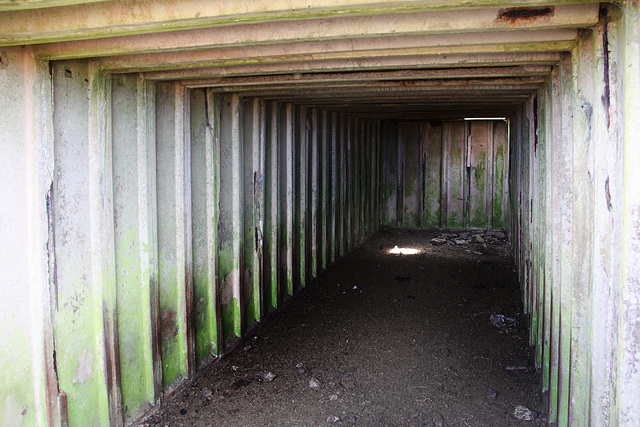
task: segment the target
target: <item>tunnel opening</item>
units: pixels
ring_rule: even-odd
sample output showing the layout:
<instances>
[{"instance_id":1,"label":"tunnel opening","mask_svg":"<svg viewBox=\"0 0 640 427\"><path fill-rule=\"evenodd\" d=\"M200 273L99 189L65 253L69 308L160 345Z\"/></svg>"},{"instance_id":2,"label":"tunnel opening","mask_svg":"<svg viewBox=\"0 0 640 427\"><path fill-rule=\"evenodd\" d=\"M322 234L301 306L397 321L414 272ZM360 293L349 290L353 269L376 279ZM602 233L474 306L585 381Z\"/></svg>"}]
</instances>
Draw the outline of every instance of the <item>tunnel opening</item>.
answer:
<instances>
[{"instance_id":1,"label":"tunnel opening","mask_svg":"<svg viewBox=\"0 0 640 427\"><path fill-rule=\"evenodd\" d=\"M638 2L532 2L524 9L514 2L476 0L379 2L328 0L255 3L183 1L173 4L168 0L99 2L88 9L81 0L0 5L1 172L8 203L0 204L1 217L3 290L7 290L0 344L12 349L0 369L9 373L0 391L1 418L28 424L132 425L181 394L210 366L224 366L224 357L248 357L244 350L263 321L287 316L281 309L315 291L313 286L388 230L430 237L427 248L392 241L382 249L388 262L424 260L429 250L462 250L457 258L494 256L483 252L492 232L507 234L522 303L519 336L530 345L535 369L541 374L542 411L552 425L638 425L638 237L637 136L638 87ZM388 289L408 289L425 273L418 266L413 275L385 270ZM487 294L501 289L469 281L455 289ZM354 283L346 294L367 298L363 283ZM419 295L398 294L405 308L415 305ZM393 305L383 286L381 306ZM419 249L417 254L391 254L397 245L399 251ZM459 425L474 424L473 419L453 417Z\"/></svg>"}]
</instances>

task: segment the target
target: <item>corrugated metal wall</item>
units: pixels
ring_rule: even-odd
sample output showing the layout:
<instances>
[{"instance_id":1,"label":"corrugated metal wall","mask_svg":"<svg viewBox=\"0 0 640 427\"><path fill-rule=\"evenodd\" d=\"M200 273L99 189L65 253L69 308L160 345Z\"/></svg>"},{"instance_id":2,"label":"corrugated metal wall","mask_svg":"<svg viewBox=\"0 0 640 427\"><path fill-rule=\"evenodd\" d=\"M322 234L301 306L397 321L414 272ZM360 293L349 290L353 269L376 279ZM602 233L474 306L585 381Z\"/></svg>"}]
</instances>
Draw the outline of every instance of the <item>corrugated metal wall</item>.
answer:
<instances>
[{"instance_id":1,"label":"corrugated metal wall","mask_svg":"<svg viewBox=\"0 0 640 427\"><path fill-rule=\"evenodd\" d=\"M382 122L382 128L384 157L383 161L385 197L384 224L412 227L438 227L456 229L468 228L491 229L506 229L507 220L509 147L508 138L509 125L506 120L458 120L446 121Z\"/></svg>"},{"instance_id":2,"label":"corrugated metal wall","mask_svg":"<svg viewBox=\"0 0 640 427\"><path fill-rule=\"evenodd\" d=\"M60 389L68 395L68 419L81 424L98 424L122 410L125 422L133 421L195 373L195 369L233 347L249 328L380 227L380 146L379 121L287 103L279 103L198 89L189 90L175 83L150 83L135 75L120 75L104 81L93 80L85 62L67 62L54 64L54 92L55 163L53 205L56 287L53 337L57 348L57 372ZM110 110L109 121L96 123L90 96L100 97L96 104ZM108 367L96 365L95 351L107 353ZM106 340L97 346L92 338L97 334ZM102 299L94 294L96 287L102 288Z\"/></svg>"}]
</instances>

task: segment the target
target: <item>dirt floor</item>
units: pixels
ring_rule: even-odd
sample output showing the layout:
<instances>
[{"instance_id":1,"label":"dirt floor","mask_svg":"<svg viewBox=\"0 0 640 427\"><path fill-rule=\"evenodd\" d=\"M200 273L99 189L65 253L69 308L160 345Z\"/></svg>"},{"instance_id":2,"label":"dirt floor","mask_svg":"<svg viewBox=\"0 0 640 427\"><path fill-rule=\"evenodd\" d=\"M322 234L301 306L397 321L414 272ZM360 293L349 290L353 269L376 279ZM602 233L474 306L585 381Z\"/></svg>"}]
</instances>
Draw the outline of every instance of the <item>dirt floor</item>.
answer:
<instances>
[{"instance_id":1,"label":"dirt floor","mask_svg":"<svg viewBox=\"0 0 640 427\"><path fill-rule=\"evenodd\" d=\"M539 414L543 411L540 389L540 377L532 365L532 356L528 343L527 319L523 314L518 281L503 233L456 233L439 230L421 231L386 228L332 267L265 325L249 336L239 350L199 373L183 392L146 420L145 426L308 426L327 425L390 426L539 426L547 424L541 415L527 422L517 419L514 413L519 404ZM419 249L416 255L393 255L388 251L394 247ZM537 416L520 409L519 417Z\"/></svg>"}]
</instances>

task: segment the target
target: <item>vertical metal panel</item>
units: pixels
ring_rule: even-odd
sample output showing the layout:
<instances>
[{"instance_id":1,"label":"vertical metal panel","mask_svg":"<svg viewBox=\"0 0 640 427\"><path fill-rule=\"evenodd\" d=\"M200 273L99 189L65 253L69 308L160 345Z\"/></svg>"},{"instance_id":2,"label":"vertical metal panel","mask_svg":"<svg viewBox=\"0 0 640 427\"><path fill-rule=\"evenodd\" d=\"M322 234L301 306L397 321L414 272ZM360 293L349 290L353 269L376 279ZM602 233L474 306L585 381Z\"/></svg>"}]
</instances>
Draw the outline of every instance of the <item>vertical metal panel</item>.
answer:
<instances>
[{"instance_id":1,"label":"vertical metal panel","mask_svg":"<svg viewBox=\"0 0 640 427\"><path fill-rule=\"evenodd\" d=\"M190 97L191 125L191 187L193 270L195 341L196 364L199 366L217 356L221 349L221 326L218 289L218 234L220 179L220 97L204 89L191 91Z\"/></svg>"},{"instance_id":2,"label":"vertical metal panel","mask_svg":"<svg viewBox=\"0 0 640 427\"><path fill-rule=\"evenodd\" d=\"M640 279L640 204L640 188L637 184L640 180L640 154L637 143L640 127L637 114L640 109L640 10L636 2L625 3L622 35L624 42L619 43L621 60L619 68L623 82L622 98L617 106L621 110L618 122L620 127L622 147L622 164L619 179L626 185L617 191L621 193L620 216L620 232L621 240L620 255L619 298L620 304L617 321L617 347L616 364L618 369L616 389L616 405L617 415L613 422L630 426L640 424L640 360L637 355L640 347Z\"/></svg>"},{"instance_id":3,"label":"vertical metal panel","mask_svg":"<svg viewBox=\"0 0 640 427\"><path fill-rule=\"evenodd\" d=\"M439 227L441 224L441 201L442 197L441 193L443 184L442 177L442 142L443 138L442 131L443 127L441 122L427 122L423 124L423 144L424 182L423 199L422 203L423 209L422 225L429 227Z\"/></svg>"},{"instance_id":4,"label":"vertical metal panel","mask_svg":"<svg viewBox=\"0 0 640 427\"><path fill-rule=\"evenodd\" d=\"M468 194L468 225L472 228L487 228L488 217L490 212L487 208L487 203L491 195L486 193L490 190L491 177L489 174L491 170L492 160L493 121L472 121L468 123L469 131L468 143L467 176L469 185Z\"/></svg>"},{"instance_id":5,"label":"vertical metal panel","mask_svg":"<svg viewBox=\"0 0 640 427\"><path fill-rule=\"evenodd\" d=\"M221 135L220 142L221 146L220 167L220 218L219 275L221 299L221 309L223 336L226 346L232 345L242 335L243 325L243 306L242 291L243 287L244 253L243 248L244 244L243 173L243 116L242 101L237 94L223 95L221 106Z\"/></svg>"},{"instance_id":6,"label":"vertical metal panel","mask_svg":"<svg viewBox=\"0 0 640 427\"><path fill-rule=\"evenodd\" d=\"M491 205L488 211L490 216L490 228L497 229L505 229L507 225L508 203L507 191L508 187L508 174L509 156L508 145L509 126L507 121L493 121L493 135L492 143L493 149L492 156L493 160L489 167L492 168L491 198L490 199Z\"/></svg>"},{"instance_id":7,"label":"vertical metal panel","mask_svg":"<svg viewBox=\"0 0 640 427\"><path fill-rule=\"evenodd\" d=\"M617 317L620 310L620 292L617 275L620 270L620 260L621 222L617 215L620 210L621 202L620 192L615 190L622 187L619 171L622 160L622 149L620 129L614 124L620 120L620 107L619 102L623 95L621 88L620 62L615 52L619 52L621 47L620 30L622 10L613 7L603 11L601 24L594 29L594 85L593 142L594 171L593 192L594 202L592 288L590 315L592 320L591 335L590 414L589 422L593 425L612 425L616 423L615 392L617 385L616 371ZM640 401L640 394L636 394L636 402ZM639 413L634 423L640 423Z\"/></svg>"},{"instance_id":8,"label":"vertical metal panel","mask_svg":"<svg viewBox=\"0 0 640 427\"><path fill-rule=\"evenodd\" d=\"M60 390L68 395L68 417L81 424L102 424L117 421L118 414L109 412L116 404L113 399L113 380L118 378L109 378L108 368L111 364L106 357L112 351L104 338L115 343L117 326L111 324L107 330L111 335L105 338L104 315L109 315L115 301L104 300L114 284L114 271L104 265L113 261L113 252L108 248L107 233L113 233L113 222L106 224L103 215L111 214L100 209L104 202L111 206L110 194L111 178L110 147L100 123L99 114L105 106L96 96L105 96L105 87L99 89L93 85L104 85L91 76L86 62L56 63L53 68L54 105L54 211L56 271L56 298L53 319L55 345L58 349L56 363Z\"/></svg>"},{"instance_id":9,"label":"vertical metal panel","mask_svg":"<svg viewBox=\"0 0 640 427\"><path fill-rule=\"evenodd\" d=\"M188 378L193 374L192 279L190 196L190 151L188 134L189 127L185 117L187 103L185 89L176 83L162 83L157 86L156 118L157 158L157 196L159 276L160 331L162 355L163 379L165 390L171 390L180 383L181 378Z\"/></svg>"},{"instance_id":10,"label":"vertical metal panel","mask_svg":"<svg viewBox=\"0 0 640 427\"><path fill-rule=\"evenodd\" d=\"M332 172L331 155L331 115L325 110L318 112L317 125L318 141L319 145L318 152L319 159L318 160L319 185L318 218L319 222L318 227L319 262L317 263L318 273L325 270L330 262L331 242L330 234L332 236L330 216L332 211L330 186Z\"/></svg>"},{"instance_id":11,"label":"vertical metal panel","mask_svg":"<svg viewBox=\"0 0 640 427\"><path fill-rule=\"evenodd\" d=\"M402 217L402 225L410 227L420 227L420 214L422 190L420 180L421 175L419 166L421 159L421 149L420 122L408 122L399 124L399 133L398 131L399 144L402 148L402 164L401 187L403 200L401 213Z\"/></svg>"},{"instance_id":12,"label":"vertical metal panel","mask_svg":"<svg viewBox=\"0 0 640 427\"><path fill-rule=\"evenodd\" d=\"M51 311L55 297L53 214L52 172L54 168L52 115L52 81L48 63L35 60L27 48L2 49L3 66L0 75L0 177L2 185L0 209L0 268L2 303L0 311L0 335L2 384L0 388L0 424L53 425L59 421L57 406L58 383L56 379Z\"/></svg>"},{"instance_id":13,"label":"vertical metal panel","mask_svg":"<svg viewBox=\"0 0 640 427\"><path fill-rule=\"evenodd\" d=\"M347 234L346 219L347 215L346 208L346 198L347 190L345 183L348 176L347 171L346 147L347 131L346 115L343 113L338 114L338 132L337 136L338 156L337 163L338 179L336 180L337 190L338 207L336 210L336 220L337 258L343 256L347 249Z\"/></svg>"},{"instance_id":14,"label":"vertical metal panel","mask_svg":"<svg viewBox=\"0 0 640 427\"><path fill-rule=\"evenodd\" d=\"M293 165L295 171L293 195L294 201L294 241L293 258L294 292L306 285L307 273L307 217L309 212L308 203L308 190L309 184L308 161L308 131L307 108L303 106L295 106L294 131L294 139L295 161Z\"/></svg>"},{"instance_id":15,"label":"vertical metal panel","mask_svg":"<svg viewBox=\"0 0 640 427\"><path fill-rule=\"evenodd\" d=\"M573 275L572 248L574 243L572 234L573 208L573 151L572 147L573 131L571 126L572 104L571 88L572 84L571 58L567 57L561 61L560 66L562 110L562 161L561 168L562 174L560 178L562 183L562 209L560 213L562 222L561 239L562 245L561 260L561 281L563 285L560 292L561 309L560 314L560 333L559 342L560 350L558 396L558 425L567 425L569 416L569 381L571 373L570 363L571 347L571 323L572 287L565 284L573 282Z\"/></svg>"},{"instance_id":16,"label":"vertical metal panel","mask_svg":"<svg viewBox=\"0 0 640 427\"><path fill-rule=\"evenodd\" d=\"M157 403L161 392L161 366L157 325L158 314L157 285L158 270L156 224L155 103L154 86L135 75L114 76L112 87L112 130L115 255L118 325L123 416L125 422L134 421Z\"/></svg>"},{"instance_id":17,"label":"vertical metal panel","mask_svg":"<svg viewBox=\"0 0 640 427\"><path fill-rule=\"evenodd\" d=\"M397 122L384 121L381 126L382 144L382 178L383 182L384 214L383 224L388 225L395 225L397 220L397 207L398 203L397 182L398 173L397 171L398 163L397 136L398 132L397 127Z\"/></svg>"},{"instance_id":18,"label":"vertical metal panel","mask_svg":"<svg viewBox=\"0 0 640 427\"><path fill-rule=\"evenodd\" d=\"M344 132L343 147L344 156L343 161L345 172L344 180L340 183L343 190L343 197L344 201L343 208L344 240L344 249L341 255L343 255L350 251L353 246L354 202L354 186L353 184L355 175L354 170L354 128L353 117L347 114L343 119Z\"/></svg>"},{"instance_id":19,"label":"vertical metal panel","mask_svg":"<svg viewBox=\"0 0 640 427\"><path fill-rule=\"evenodd\" d=\"M550 155L548 168L550 172L550 191L551 197L549 210L552 217L552 221L549 240L551 244L551 250L549 258L551 262L551 290L550 294L551 308L549 375L548 416L550 423L557 422L558 414L559 355L560 321L560 291L562 283L561 278L561 258L562 246L560 237L561 233L561 222L558 213L562 211L561 201L562 183L560 177L561 152L562 136L561 111L562 107L560 93L560 76L558 67L554 67L551 77L551 102L548 106L551 110L552 117L550 127L551 134L550 141L551 147L549 151Z\"/></svg>"},{"instance_id":20,"label":"vertical metal panel","mask_svg":"<svg viewBox=\"0 0 640 427\"><path fill-rule=\"evenodd\" d=\"M280 239L280 171L279 166L280 162L279 149L280 116L281 106L275 102L269 102L266 107L266 117L265 140L266 148L265 188L266 194L265 235L263 265L265 275L264 282L265 310L279 308L279 303Z\"/></svg>"},{"instance_id":21,"label":"vertical metal panel","mask_svg":"<svg viewBox=\"0 0 640 427\"><path fill-rule=\"evenodd\" d=\"M328 142L330 145L330 165L331 170L330 181L329 223L328 231L329 235L329 262L335 262L339 255L339 243L340 239L338 238L339 220L340 199L338 183L339 175L340 171L339 166L340 153L338 140L339 136L339 118L338 113L332 112L330 116L330 133Z\"/></svg>"},{"instance_id":22,"label":"vertical metal panel","mask_svg":"<svg viewBox=\"0 0 640 427\"><path fill-rule=\"evenodd\" d=\"M570 399L571 403L570 414L570 422L577 425L587 423L589 411L589 390L591 353L589 348L590 336L590 321L588 311L590 307L592 258L591 260L592 239L593 209L584 209L585 206L593 207L593 134L593 106L595 102L593 94L593 84L586 84L582 82L593 82L593 66L592 61L594 44L590 32L583 32L578 40L578 44L574 52L573 89L574 104L573 121L573 162L574 166L573 195L573 239L576 243L573 248L573 265L574 271L573 286L571 346L571 358Z\"/></svg>"},{"instance_id":23,"label":"vertical metal panel","mask_svg":"<svg viewBox=\"0 0 640 427\"><path fill-rule=\"evenodd\" d=\"M309 240L310 249L309 254L309 277L316 277L323 259L322 254L322 248L318 246L323 239L319 239L322 230L320 204L322 199L321 190L320 167L321 153L321 130L319 127L319 116L317 108L310 109L310 127L309 131L310 135L309 147L310 173L310 217Z\"/></svg>"},{"instance_id":24,"label":"vertical metal panel","mask_svg":"<svg viewBox=\"0 0 640 427\"><path fill-rule=\"evenodd\" d=\"M465 189L466 142L465 123L461 121L457 122L445 122L443 126L443 169L445 173L442 180L445 184L446 191L443 191L443 197L446 202L446 221L445 223L447 228L463 228L465 215L464 203L465 199Z\"/></svg>"},{"instance_id":25,"label":"vertical metal panel","mask_svg":"<svg viewBox=\"0 0 640 427\"><path fill-rule=\"evenodd\" d=\"M243 139L243 187L244 198L243 202L244 216L244 259L242 304L245 315L244 321L248 325L259 321L262 316L262 287L264 207L264 185L265 149L264 102L258 98L249 98L244 104Z\"/></svg>"},{"instance_id":26,"label":"vertical metal panel","mask_svg":"<svg viewBox=\"0 0 640 427\"><path fill-rule=\"evenodd\" d=\"M281 118L279 131L280 147L280 213L281 217L280 224L280 250L281 254L280 258L281 272L280 278L282 295L292 295L294 290L293 283L293 256L294 234L294 181L295 163L294 140L294 127L293 123L294 117L293 105L287 102L284 106Z\"/></svg>"}]
</instances>

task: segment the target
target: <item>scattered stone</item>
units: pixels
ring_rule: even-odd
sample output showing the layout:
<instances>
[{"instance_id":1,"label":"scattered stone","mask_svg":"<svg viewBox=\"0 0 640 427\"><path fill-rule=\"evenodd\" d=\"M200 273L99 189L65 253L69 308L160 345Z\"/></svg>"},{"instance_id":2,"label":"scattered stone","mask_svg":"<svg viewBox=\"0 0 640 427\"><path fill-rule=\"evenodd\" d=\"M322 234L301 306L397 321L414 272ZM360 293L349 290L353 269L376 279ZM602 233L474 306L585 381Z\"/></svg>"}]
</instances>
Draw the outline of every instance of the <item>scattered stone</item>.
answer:
<instances>
[{"instance_id":1,"label":"scattered stone","mask_svg":"<svg viewBox=\"0 0 640 427\"><path fill-rule=\"evenodd\" d=\"M469 238L471 234L467 232L463 232L459 234L460 238L464 239L468 239Z\"/></svg>"},{"instance_id":2,"label":"scattered stone","mask_svg":"<svg viewBox=\"0 0 640 427\"><path fill-rule=\"evenodd\" d=\"M277 376L271 372L267 371L268 372L262 372L258 374L259 377L264 380L268 382L272 382Z\"/></svg>"},{"instance_id":3,"label":"scattered stone","mask_svg":"<svg viewBox=\"0 0 640 427\"><path fill-rule=\"evenodd\" d=\"M495 400L497 396L497 394L496 390L490 389L487 396L490 400Z\"/></svg>"},{"instance_id":4,"label":"scattered stone","mask_svg":"<svg viewBox=\"0 0 640 427\"><path fill-rule=\"evenodd\" d=\"M312 377L309 381L309 387L313 389L316 389L320 387L320 383L317 379Z\"/></svg>"},{"instance_id":5,"label":"scattered stone","mask_svg":"<svg viewBox=\"0 0 640 427\"><path fill-rule=\"evenodd\" d=\"M445 238L439 237L437 237L430 240L430 243L435 246L439 246L444 244L448 242L447 241Z\"/></svg>"},{"instance_id":6,"label":"scattered stone","mask_svg":"<svg viewBox=\"0 0 640 427\"><path fill-rule=\"evenodd\" d=\"M212 396L213 394L212 390L209 388L206 388L202 389L202 396L206 398Z\"/></svg>"},{"instance_id":7,"label":"scattered stone","mask_svg":"<svg viewBox=\"0 0 640 427\"><path fill-rule=\"evenodd\" d=\"M474 235L474 237L473 237L475 242L480 243L484 243L485 239L482 236L478 235Z\"/></svg>"},{"instance_id":8,"label":"scattered stone","mask_svg":"<svg viewBox=\"0 0 640 427\"><path fill-rule=\"evenodd\" d=\"M333 394L329 396L329 400L331 401L335 401L337 400L339 396L337 394Z\"/></svg>"},{"instance_id":9,"label":"scattered stone","mask_svg":"<svg viewBox=\"0 0 640 427\"><path fill-rule=\"evenodd\" d=\"M354 415L352 415L347 417L346 422L351 423L356 423L357 419L358 418Z\"/></svg>"},{"instance_id":10,"label":"scattered stone","mask_svg":"<svg viewBox=\"0 0 640 427\"><path fill-rule=\"evenodd\" d=\"M185 415L187 412L187 410L185 409L181 409L180 411L180 415Z\"/></svg>"},{"instance_id":11,"label":"scattered stone","mask_svg":"<svg viewBox=\"0 0 640 427\"><path fill-rule=\"evenodd\" d=\"M332 415L328 417L327 420L328 423L336 423L340 422L340 417L333 415Z\"/></svg>"},{"instance_id":12,"label":"scattered stone","mask_svg":"<svg viewBox=\"0 0 640 427\"><path fill-rule=\"evenodd\" d=\"M248 345L249 346L246 346L242 349L246 352L248 351L251 350L252 346Z\"/></svg>"},{"instance_id":13,"label":"scattered stone","mask_svg":"<svg viewBox=\"0 0 640 427\"><path fill-rule=\"evenodd\" d=\"M490 316L490 320L492 324L496 327L500 329L506 329L515 327L518 325L518 321L516 319L508 317L504 315L500 314L492 313Z\"/></svg>"},{"instance_id":14,"label":"scattered stone","mask_svg":"<svg viewBox=\"0 0 640 427\"><path fill-rule=\"evenodd\" d=\"M242 365L232 365L231 369L233 370L231 371L239 371L244 370L244 366Z\"/></svg>"},{"instance_id":15,"label":"scattered stone","mask_svg":"<svg viewBox=\"0 0 640 427\"><path fill-rule=\"evenodd\" d=\"M306 368L303 363L298 363L296 366L298 374L304 374L306 372Z\"/></svg>"},{"instance_id":16,"label":"scattered stone","mask_svg":"<svg viewBox=\"0 0 640 427\"><path fill-rule=\"evenodd\" d=\"M531 421L537 418L537 414L533 411L524 406L520 405L519 405L515 407L514 413L514 417L519 420L527 421Z\"/></svg>"},{"instance_id":17,"label":"scattered stone","mask_svg":"<svg viewBox=\"0 0 640 427\"><path fill-rule=\"evenodd\" d=\"M355 388L355 383L352 381L345 381L341 382L341 384L344 388L349 390Z\"/></svg>"},{"instance_id":18,"label":"scattered stone","mask_svg":"<svg viewBox=\"0 0 640 427\"><path fill-rule=\"evenodd\" d=\"M433 413L432 417L433 423L435 427L443 427L444 425L444 421L443 416L437 411Z\"/></svg>"},{"instance_id":19,"label":"scattered stone","mask_svg":"<svg viewBox=\"0 0 640 427\"><path fill-rule=\"evenodd\" d=\"M467 241L462 239L455 239L454 242L456 245L463 245L467 243Z\"/></svg>"},{"instance_id":20,"label":"scattered stone","mask_svg":"<svg viewBox=\"0 0 640 427\"><path fill-rule=\"evenodd\" d=\"M330 372L329 374L328 372L326 379L330 382L336 382L340 379L342 378L342 374L341 374L337 372Z\"/></svg>"}]
</instances>

